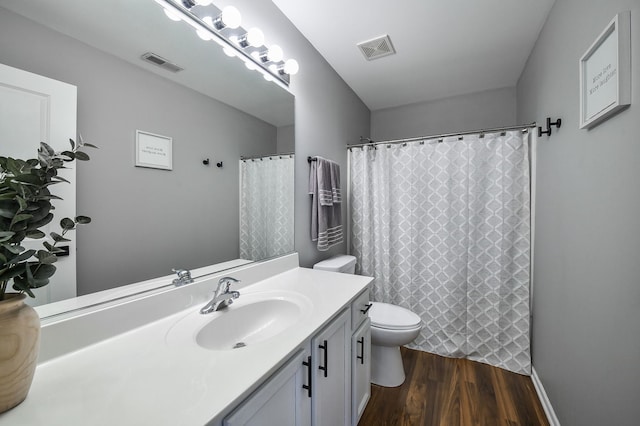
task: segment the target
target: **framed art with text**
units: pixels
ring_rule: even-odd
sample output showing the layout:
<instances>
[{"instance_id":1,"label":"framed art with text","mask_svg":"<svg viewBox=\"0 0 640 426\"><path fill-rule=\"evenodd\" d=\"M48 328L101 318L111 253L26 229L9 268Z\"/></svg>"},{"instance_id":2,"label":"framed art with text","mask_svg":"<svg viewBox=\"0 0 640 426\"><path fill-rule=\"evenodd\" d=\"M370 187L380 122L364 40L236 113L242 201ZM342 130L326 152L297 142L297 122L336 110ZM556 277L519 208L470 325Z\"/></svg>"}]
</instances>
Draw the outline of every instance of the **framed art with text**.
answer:
<instances>
[{"instance_id":1,"label":"framed art with text","mask_svg":"<svg viewBox=\"0 0 640 426\"><path fill-rule=\"evenodd\" d=\"M589 128L598 124L631 104L631 16L629 11L618 13L580 59L580 129Z\"/></svg>"},{"instance_id":2,"label":"framed art with text","mask_svg":"<svg viewBox=\"0 0 640 426\"><path fill-rule=\"evenodd\" d=\"M138 167L154 168L168 170L172 170L172 138L143 131L136 130L136 141L135 164Z\"/></svg>"}]
</instances>

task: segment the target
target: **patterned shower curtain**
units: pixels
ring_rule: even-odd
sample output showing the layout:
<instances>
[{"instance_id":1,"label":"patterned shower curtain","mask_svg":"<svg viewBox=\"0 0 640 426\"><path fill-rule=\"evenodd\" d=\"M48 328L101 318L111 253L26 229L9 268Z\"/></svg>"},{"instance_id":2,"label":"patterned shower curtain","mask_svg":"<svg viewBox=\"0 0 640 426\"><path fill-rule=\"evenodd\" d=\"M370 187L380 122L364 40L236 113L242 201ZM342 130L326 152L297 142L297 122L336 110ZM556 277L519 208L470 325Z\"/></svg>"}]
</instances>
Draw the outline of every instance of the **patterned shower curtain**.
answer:
<instances>
[{"instance_id":1,"label":"patterned shower curtain","mask_svg":"<svg viewBox=\"0 0 640 426\"><path fill-rule=\"evenodd\" d=\"M409 347L451 357L463 357L527 375L531 372L529 329L530 257L530 180L528 136L519 131L449 138L350 149L351 199L351 248L359 263L359 274L374 276L371 299L403 306L421 315L423 323L421 334Z\"/></svg>"},{"instance_id":2,"label":"patterned shower curtain","mask_svg":"<svg viewBox=\"0 0 640 426\"><path fill-rule=\"evenodd\" d=\"M256 159L240 160L240 258L251 260L260 260L288 253L294 251L294 155L279 156L275 155Z\"/></svg>"}]
</instances>

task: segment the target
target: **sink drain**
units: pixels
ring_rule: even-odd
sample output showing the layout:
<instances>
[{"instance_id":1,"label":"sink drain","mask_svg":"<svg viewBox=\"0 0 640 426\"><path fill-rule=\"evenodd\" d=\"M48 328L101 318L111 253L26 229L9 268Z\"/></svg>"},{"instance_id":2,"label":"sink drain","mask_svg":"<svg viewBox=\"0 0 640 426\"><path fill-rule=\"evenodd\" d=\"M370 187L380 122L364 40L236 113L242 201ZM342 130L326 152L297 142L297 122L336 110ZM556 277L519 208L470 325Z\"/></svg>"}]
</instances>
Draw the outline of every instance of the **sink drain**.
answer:
<instances>
[{"instance_id":1,"label":"sink drain","mask_svg":"<svg viewBox=\"0 0 640 426\"><path fill-rule=\"evenodd\" d=\"M240 342L236 343L233 347L233 349L245 347L247 345L243 342Z\"/></svg>"}]
</instances>

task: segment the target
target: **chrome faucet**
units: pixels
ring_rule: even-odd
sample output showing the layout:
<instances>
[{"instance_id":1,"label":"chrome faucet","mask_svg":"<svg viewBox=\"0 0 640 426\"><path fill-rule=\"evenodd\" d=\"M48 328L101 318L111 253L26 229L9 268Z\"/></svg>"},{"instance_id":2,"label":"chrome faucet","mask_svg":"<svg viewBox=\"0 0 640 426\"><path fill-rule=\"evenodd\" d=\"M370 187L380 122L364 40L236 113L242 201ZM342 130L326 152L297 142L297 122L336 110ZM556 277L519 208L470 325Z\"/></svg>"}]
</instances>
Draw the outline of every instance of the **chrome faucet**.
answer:
<instances>
[{"instance_id":1,"label":"chrome faucet","mask_svg":"<svg viewBox=\"0 0 640 426\"><path fill-rule=\"evenodd\" d=\"M230 291L230 285L233 283L241 282L240 281L232 277L227 276L220 279L211 301L204 306L200 311L201 314L206 314L217 311L224 308L233 303L233 299L237 299L241 294L237 291Z\"/></svg>"},{"instance_id":2,"label":"chrome faucet","mask_svg":"<svg viewBox=\"0 0 640 426\"><path fill-rule=\"evenodd\" d=\"M171 270L177 274L178 278L175 278L172 282L176 287L188 284L193 283L193 279L192 279L190 271L185 269L175 269L175 268Z\"/></svg>"}]
</instances>

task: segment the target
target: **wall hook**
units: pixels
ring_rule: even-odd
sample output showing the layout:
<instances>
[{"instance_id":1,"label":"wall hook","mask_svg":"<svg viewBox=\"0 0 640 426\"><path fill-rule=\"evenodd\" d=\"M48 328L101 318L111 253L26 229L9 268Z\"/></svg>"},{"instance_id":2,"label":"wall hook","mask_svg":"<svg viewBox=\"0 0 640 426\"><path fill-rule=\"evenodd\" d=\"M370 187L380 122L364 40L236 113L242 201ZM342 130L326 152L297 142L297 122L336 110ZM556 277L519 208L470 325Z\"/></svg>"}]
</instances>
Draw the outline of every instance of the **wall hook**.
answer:
<instances>
[{"instance_id":1,"label":"wall hook","mask_svg":"<svg viewBox=\"0 0 640 426\"><path fill-rule=\"evenodd\" d=\"M209 158L206 159L201 162L205 165L209 165L210 161Z\"/></svg>"},{"instance_id":2,"label":"wall hook","mask_svg":"<svg viewBox=\"0 0 640 426\"><path fill-rule=\"evenodd\" d=\"M552 122L550 117L546 117L546 130L543 131L541 126L538 127L538 137L542 137L543 134L546 134L547 136L551 136L552 131L551 126L555 126L556 128L560 128L562 123L562 121L559 117L555 122Z\"/></svg>"},{"instance_id":3,"label":"wall hook","mask_svg":"<svg viewBox=\"0 0 640 426\"><path fill-rule=\"evenodd\" d=\"M558 129L561 127L562 121L559 117L555 122L551 122L551 118L549 117L548 116L546 120L547 124L547 127L550 128L550 126L554 126Z\"/></svg>"},{"instance_id":4,"label":"wall hook","mask_svg":"<svg viewBox=\"0 0 640 426\"><path fill-rule=\"evenodd\" d=\"M217 163L216 162L216 166L219 168L222 168L223 166L223 162L221 161Z\"/></svg>"}]
</instances>

